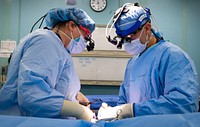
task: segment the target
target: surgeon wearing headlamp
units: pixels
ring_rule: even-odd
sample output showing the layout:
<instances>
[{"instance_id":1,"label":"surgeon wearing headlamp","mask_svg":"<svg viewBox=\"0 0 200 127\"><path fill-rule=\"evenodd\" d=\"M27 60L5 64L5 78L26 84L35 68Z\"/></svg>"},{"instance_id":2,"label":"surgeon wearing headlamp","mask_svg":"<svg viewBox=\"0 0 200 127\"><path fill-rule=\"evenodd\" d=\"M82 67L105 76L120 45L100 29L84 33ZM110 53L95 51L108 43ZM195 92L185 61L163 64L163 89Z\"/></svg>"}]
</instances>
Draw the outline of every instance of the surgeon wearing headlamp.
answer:
<instances>
[{"instance_id":1,"label":"surgeon wearing headlamp","mask_svg":"<svg viewBox=\"0 0 200 127\"><path fill-rule=\"evenodd\" d=\"M164 40L159 31L152 28L151 19L151 13L149 8L143 8L136 3L135 4L127 3L117 10L110 22L113 21L113 25L109 25L115 27L117 36L113 38L109 36L108 31L107 34L108 41L116 45L120 46L124 45L125 51L133 56L128 62L125 73L123 82L120 87L119 96L119 105L115 107L111 107L104 103L99 110L98 115L98 119L107 119L111 118L118 119L122 119L131 117L135 117L147 115L166 114L171 114L188 113L197 112L199 108L199 104L198 104L200 89L198 77L196 69L194 64L192 60L189 55L177 46L171 43Z\"/></svg>"},{"instance_id":2,"label":"surgeon wearing headlamp","mask_svg":"<svg viewBox=\"0 0 200 127\"><path fill-rule=\"evenodd\" d=\"M25 36L14 51L8 69L7 80L0 91L0 114L13 115L18 115L39 117L58 118L62 118L73 117L90 121L93 117L93 112L87 107L79 104L78 102L88 102L88 99L80 92L80 83L79 78L75 70L71 54L78 54L85 50L86 46L89 51L94 49L94 45L91 39L91 34L95 28L95 22L88 16L86 12L81 9L75 8L68 8L64 9L60 8L53 8L44 17L47 26L43 29L38 29ZM89 40L89 47L87 43Z\"/></svg>"}]
</instances>

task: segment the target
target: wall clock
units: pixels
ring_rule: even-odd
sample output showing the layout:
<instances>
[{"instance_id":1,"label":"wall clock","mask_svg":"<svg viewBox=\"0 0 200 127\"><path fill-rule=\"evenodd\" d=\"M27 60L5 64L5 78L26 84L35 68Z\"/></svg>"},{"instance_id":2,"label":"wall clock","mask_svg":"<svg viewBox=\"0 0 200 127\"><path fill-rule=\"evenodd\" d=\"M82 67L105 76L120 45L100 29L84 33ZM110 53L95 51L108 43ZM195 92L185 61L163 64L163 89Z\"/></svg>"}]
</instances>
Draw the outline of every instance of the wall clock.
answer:
<instances>
[{"instance_id":1,"label":"wall clock","mask_svg":"<svg viewBox=\"0 0 200 127\"><path fill-rule=\"evenodd\" d=\"M90 6L94 11L99 12L103 11L106 7L107 5L107 0L90 0Z\"/></svg>"}]
</instances>

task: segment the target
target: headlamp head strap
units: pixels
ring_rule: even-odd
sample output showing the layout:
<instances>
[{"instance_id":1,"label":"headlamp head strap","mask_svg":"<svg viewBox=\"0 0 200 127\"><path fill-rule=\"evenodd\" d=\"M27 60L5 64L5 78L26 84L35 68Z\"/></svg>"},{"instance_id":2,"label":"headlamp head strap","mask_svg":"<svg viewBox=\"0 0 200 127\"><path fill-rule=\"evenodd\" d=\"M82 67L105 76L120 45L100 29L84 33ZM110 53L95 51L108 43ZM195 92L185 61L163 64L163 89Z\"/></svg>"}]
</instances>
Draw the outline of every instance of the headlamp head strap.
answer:
<instances>
[{"instance_id":1,"label":"headlamp head strap","mask_svg":"<svg viewBox=\"0 0 200 127\"><path fill-rule=\"evenodd\" d=\"M124 30L125 31L120 30L119 26L115 25L117 35L123 38L124 37L127 35L131 34L134 30L135 31L141 26L145 24L146 24L147 21L149 21L150 17L151 16L146 13L142 13L142 15L141 13L139 17L135 22L134 20L135 24L133 25L128 29Z\"/></svg>"}]
</instances>

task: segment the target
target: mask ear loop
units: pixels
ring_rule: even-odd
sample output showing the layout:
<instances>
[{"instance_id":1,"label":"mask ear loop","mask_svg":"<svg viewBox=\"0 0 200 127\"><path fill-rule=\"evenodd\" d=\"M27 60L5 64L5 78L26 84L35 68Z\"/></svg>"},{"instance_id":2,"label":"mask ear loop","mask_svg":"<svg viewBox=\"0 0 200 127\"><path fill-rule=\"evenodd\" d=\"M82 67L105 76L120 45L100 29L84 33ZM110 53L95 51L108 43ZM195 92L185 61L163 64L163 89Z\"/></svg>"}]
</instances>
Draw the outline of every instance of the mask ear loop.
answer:
<instances>
[{"instance_id":1,"label":"mask ear loop","mask_svg":"<svg viewBox=\"0 0 200 127\"><path fill-rule=\"evenodd\" d=\"M83 36L80 31L79 29L80 28L76 26L76 28L77 28L80 35Z\"/></svg>"},{"instance_id":2,"label":"mask ear loop","mask_svg":"<svg viewBox=\"0 0 200 127\"><path fill-rule=\"evenodd\" d=\"M60 32L66 37L70 40L73 39L71 38L61 30L57 28L54 28ZM73 38L72 34L71 35ZM70 32L71 34L71 31Z\"/></svg>"}]
</instances>

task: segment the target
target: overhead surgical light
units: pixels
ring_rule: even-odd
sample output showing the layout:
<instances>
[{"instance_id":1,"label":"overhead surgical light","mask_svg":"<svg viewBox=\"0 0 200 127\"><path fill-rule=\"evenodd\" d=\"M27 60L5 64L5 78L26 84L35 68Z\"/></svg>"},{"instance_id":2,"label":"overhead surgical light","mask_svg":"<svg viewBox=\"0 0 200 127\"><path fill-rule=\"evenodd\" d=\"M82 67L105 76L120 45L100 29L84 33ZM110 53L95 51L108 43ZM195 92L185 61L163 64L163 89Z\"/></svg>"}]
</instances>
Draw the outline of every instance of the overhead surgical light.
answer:
<instances>
[{"instance_id":1,"label":"overhead surgical light","mask_svg":"<svg viewBox=\"0 0 200 127\"><path fill-rule=\"evenodd\" d=\"M67 6L68 5L76 5L77 1L75 0L65 0Z\"/></svg>"}]
</instances>

